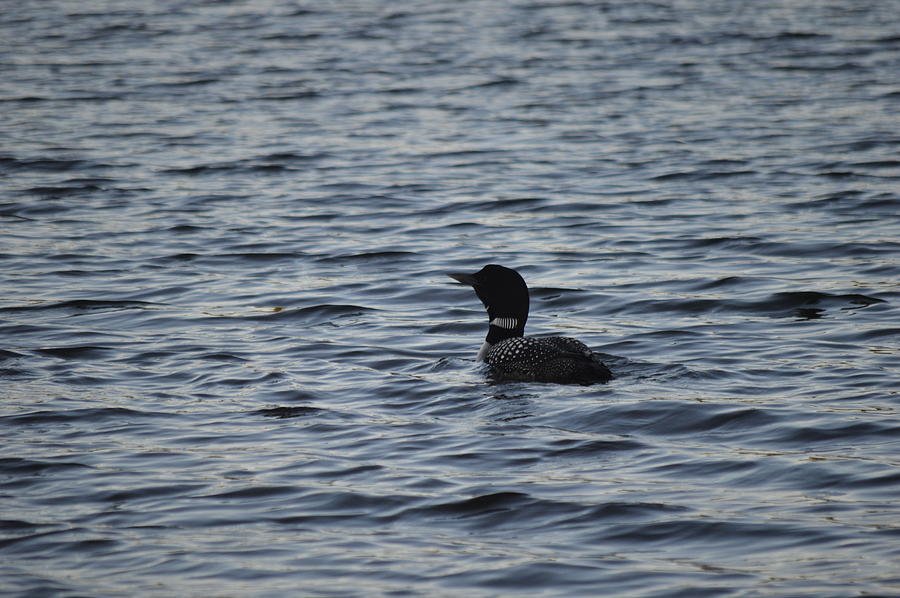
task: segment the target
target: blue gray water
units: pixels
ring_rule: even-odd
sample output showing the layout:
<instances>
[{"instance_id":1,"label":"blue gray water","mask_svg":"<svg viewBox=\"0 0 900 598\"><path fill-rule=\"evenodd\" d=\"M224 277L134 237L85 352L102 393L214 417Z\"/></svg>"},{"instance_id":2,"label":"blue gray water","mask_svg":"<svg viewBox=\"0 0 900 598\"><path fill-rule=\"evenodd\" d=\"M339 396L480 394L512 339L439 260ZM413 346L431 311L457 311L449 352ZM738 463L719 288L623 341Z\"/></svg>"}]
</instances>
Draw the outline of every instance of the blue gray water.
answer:
<instances>
[{"instance_id":1,"label":"blue gray water","mask_svg":"<svg viewBox=\"0 0 900 598\"><path fill-rule=\"evenodd\" d=\"M494 596L900 596L900 126L900 5L897 1L707 2L384 1L78 2L28 2L0 13L0 228L0 439L0 588L8 595L69 597ZM487 322L476 296L443 273L476 270L489 261L520 269L533 289L528 333L574 335L606 355L617 380L591 387L492 382L474 359Z\"/></svg>"}]
</instances>

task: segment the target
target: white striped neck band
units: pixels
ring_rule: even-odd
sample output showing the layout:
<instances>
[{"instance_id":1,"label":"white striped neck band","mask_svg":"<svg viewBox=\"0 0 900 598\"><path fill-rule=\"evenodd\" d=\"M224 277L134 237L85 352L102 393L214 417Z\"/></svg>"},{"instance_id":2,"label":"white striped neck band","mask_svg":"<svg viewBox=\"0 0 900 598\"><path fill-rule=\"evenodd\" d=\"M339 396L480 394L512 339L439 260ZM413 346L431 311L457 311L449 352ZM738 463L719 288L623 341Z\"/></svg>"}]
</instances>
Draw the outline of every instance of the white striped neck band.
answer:
<instances>
[{"instance_id":1,"label":"white striped neck band","mask_svg":"<svg viewBox=\"0 0 900 598\"><path fill-rule=\"evenodd\" d=\"M497 317L490 321L490 325L506 329L515 329L518 325L518 319L511 317Z\"/></svg>"}]
</instances>

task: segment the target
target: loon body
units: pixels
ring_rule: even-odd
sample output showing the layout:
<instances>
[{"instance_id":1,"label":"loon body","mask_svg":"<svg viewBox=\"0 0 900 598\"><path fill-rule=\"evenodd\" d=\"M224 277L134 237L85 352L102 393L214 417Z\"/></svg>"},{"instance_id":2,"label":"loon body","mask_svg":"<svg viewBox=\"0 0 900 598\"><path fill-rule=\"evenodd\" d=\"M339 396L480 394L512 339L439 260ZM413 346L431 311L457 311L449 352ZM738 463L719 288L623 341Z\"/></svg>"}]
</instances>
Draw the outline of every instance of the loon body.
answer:
<instances>
[{"instance_id":1,"label":"loon body","mask_svg":"<svg viewBox=\"0 0 900 598\"><path fill-rule=\"evenodd\" d=\"M501 377L514 380L546 382L589 384L607 382L613 378L612 373L584 343L569 337L525 337L524 330L529 311L529 296L526 282L517 271L490 263L474 274L452 273L447 275L462 283L472 286L487 310L489 319L489 329L484 343L478 355L478 360L486 362Z\"/></svg>"}]
</instances>

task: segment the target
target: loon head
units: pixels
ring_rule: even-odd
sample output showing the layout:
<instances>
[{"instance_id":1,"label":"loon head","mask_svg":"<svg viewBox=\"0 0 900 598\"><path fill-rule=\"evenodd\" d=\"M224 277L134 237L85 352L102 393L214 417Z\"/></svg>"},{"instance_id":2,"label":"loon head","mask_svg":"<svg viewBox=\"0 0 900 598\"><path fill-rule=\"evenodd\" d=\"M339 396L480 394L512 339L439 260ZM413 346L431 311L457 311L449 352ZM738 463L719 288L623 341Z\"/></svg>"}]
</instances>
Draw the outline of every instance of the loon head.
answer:
<instances>
[{"instance_id":1,"label":"loon head","mask_svg":"<svg viewBox=\"0 0 900 598\"><path fill-rule=\"evenodd\" d=\"M487 310L490 324L486 340L488 346L507 338L523 336L529 310L529 296L526 283L519 273L512 269L490 263L474 274L456 273L447 273L450 277L464 284L472 286Z\"/></svg>"}]
</instances>

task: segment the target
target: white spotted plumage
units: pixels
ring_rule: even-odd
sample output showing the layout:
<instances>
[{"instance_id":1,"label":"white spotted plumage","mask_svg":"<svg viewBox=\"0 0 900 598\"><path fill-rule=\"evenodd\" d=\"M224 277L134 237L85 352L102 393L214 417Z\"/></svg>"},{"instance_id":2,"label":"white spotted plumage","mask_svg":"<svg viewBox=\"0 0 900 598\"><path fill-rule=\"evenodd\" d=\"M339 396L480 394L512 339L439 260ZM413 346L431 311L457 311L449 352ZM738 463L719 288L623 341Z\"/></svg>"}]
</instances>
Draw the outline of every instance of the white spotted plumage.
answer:
<instances>
[{"instance_id":1,"label":"white spotted plumage","mask_svg":"<svg viewBox=\"0 0 900 598\"><path fill-rule=\"evenodd\" d=\"M505 378L529 381L583 381L591 373L604 378L603 372L609 372L591 350L582 342L570 337L512 337L499 342L492 346L485 355L484 360L498 374Z\"/></svg>"}]
</instances>

